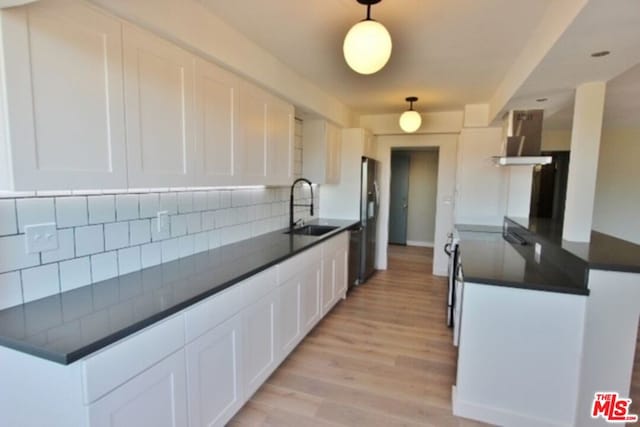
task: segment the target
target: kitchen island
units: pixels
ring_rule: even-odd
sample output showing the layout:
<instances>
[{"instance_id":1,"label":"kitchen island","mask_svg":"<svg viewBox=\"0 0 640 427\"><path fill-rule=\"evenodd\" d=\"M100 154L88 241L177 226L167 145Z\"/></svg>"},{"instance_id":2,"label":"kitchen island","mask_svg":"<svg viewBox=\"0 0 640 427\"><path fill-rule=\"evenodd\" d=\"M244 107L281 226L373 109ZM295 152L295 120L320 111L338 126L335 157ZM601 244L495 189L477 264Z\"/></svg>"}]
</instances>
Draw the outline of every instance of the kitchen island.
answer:
<instances>
[{"instance_id":1,"label":"kitchen island","mask_svg":"<svg viewBox=\"0 0 640 427\"><path fill-rule=\"evenodd\" d=\"M462 267L464 274L457 379L453 392L453 408L456 415L501 425L536 426L568 426L605 425L604 421L591 419L590 412L594 392L612 390L628 397L640 302L640 276L634 273L635 263L630 263L623 253L617 262L615 254L607 253L607 263L595 255L602 250L590 248L591 257L582 257L562 247L566 245L576 249L576 244L560 243L546 234L537 235L540 226L530 228L506 218L504 227L479 231L471 227L459 226ZM591 244L596 245L604 239L610 242L613 238L600 236ZM508 232L517 236L509 242L502 237ZM617 247L624 247L629 242L615 242ZM612 270L598 270L605 266Z\"/></svg>"}]
</instances>

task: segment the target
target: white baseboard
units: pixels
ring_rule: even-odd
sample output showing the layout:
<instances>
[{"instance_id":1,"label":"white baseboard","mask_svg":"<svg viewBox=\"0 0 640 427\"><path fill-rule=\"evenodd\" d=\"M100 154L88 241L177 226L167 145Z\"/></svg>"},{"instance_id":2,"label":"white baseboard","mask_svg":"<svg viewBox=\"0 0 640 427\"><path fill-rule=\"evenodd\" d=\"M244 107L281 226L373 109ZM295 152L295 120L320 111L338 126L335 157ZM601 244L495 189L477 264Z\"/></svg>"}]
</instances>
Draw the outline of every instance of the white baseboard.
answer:
<instances>
[{"instance_id":1,"label":"white baseboard","mask_svg":"<svg viewBox=\"0 0 640 427\"><path fill-rule=\"evenodd\" d=\"M505 426L532 427L572 427L571 423L562 422L535 417L527 414L521 414L513 412L500 408L492 407L476 403L464 401L458 398L457 393L456 386L452 386L452 403L453 415L496 425Z\"/></svg>"},{"instance_id":2,"label":"white baseboard","mask_svg":"<svg viewBox=\"0 0 640 427\"><path fill-rule=\"evenodd\" d=\"M434 242L418 241L407 240L406 245L409 246L426 247L430 247L430 248L434 247Z\"/></svg>"}]
</instances>

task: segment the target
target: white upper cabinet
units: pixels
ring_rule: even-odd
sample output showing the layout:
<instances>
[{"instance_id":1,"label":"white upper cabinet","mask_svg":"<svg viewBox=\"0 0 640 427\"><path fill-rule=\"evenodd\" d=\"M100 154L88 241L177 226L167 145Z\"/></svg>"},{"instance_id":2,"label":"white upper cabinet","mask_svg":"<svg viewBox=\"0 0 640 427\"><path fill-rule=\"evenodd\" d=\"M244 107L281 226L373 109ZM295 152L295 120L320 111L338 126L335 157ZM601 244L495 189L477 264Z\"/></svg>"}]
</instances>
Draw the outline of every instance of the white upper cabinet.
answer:
<instances>
[{"instance_id":1,"label":"white upper cabinet","mask_svg":"<svg viewBox=\"0 0 640 427\"><path fill-rule=\"evenodd\" d=\"M240 131L241 143L238 159L238 167L241 171L243 178L243 184L250 185L267 185L267 138L266 134L267 128L267 96L263 91L252 85L244 83L241 88L239 100Z\"/></svg>"},{"instance_id":2,"label":"white upper cabinet","mask_svg":"<svg viewBox=\"0 0 640 427\"><path fill-rule=\"evenodd\" d=\"M127 144L129 187L166 187L193 186L195 177L194 170L194 160L195 154L193 130L194 56L165 40L126 24L123 30L124 48L125 96L127 127Z\"/></svg>"},{"instance_id":3,"label":"white upper cabinet","mask_svg":"<svg viewBox=\"0 0 640 427\"><path fill-rule=\"evenodd\" d=\"M292 183L293 179L293 166L295 123L294 109L292 105L285 102L274 97L269 97L267 105L267 183L271 185L288 185Z\"/></svg>"},{"instance_id":4,"label":"white upper cabinet","mask_svg":"<svg viewBox=\"0 0 640 427\"><path fill-rule=\"evenodd\" d=\"M0 97L4 98L0 113L4 118L4 128L0 136L0 188L10 190L47 190L105 188L124 188L127 184L125 149L121 25L119 21L81 3L55 0L1 11L2 48L4 73L0 88Z\"/></svg>"},{"instance_id":5,"label":"white upper cabinet","mask_svg":"<svg viewBox=\"0 0 640 427\"><path fill-rule=\"evenodd\" d=\"M305 120L303 123L303 176L318 184L338 184L340 180L341 156L341 130L336 126L324 120Z\"/></svg>"},{"instance_id":6,"label":"white upper cabinet","mask_svg":"<svg viewBox=\"0 0 640 427\"><path fill-rule=\"evenodd\" d=\"M233 160L241 154L239 147L238 105L239 79L235 76L210 63L198 58L195 65L195 100L196 172L196 185L207 186L241 184L241 177L239 171L239 165Z\"/></svg>"}]
</instances>

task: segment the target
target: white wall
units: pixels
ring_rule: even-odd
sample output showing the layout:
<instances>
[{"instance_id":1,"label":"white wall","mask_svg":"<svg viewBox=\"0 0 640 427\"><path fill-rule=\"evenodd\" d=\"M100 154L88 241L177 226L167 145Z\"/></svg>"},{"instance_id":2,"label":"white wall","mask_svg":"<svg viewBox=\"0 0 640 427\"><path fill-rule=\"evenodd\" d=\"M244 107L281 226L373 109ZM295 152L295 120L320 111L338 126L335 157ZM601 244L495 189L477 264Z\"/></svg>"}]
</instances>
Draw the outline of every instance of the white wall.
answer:
<instances>
[{"instance_id":1,"label":"white wall","mask_svg":"<svg viewBox=\"0 0 640 427\"><path fill-rule=\"evenodd\" d=\"M604 129L600 149L594 208L593 229L611 235L640 244L640 129Z\"/></svg>"},{"instance_id":2,"label":"white wall","mask_svg":"<svg viewBox=\"0 0 640 427\"><path fill-rule=\"evenodd\" d=\"M407 224L407 245L433 246L435 231L435 224L438 168L438 151L411 151L410 157L409 186Z\"/></svg>"},{"instance_id":3,"label":"white wall","mask_svg":"<svg viewBox=\"0 0 640 427\"><path fill-rule=\"evenodd\" d=\"M455 223L462 224L472 224L501 225L507 209L509 168L497 167L492 157L500 154L502 145L502 128L464 128L460 135L457 164Z\"/></svg>"},{"instance_id":4,"label":"white wall","mask_svg":"<svg viewBox=\"0 0 640 427\"><path fill-rule=\"evenodd\" d=\"M459 133L462 128L464 116L463 111L451 111L447 112L443 112L421 113L422 118L422 122L421 126L415 134L454 133ZM359 119L359 127L370 130L375 135L406 135L399 126L399 121L400 113L394 114L361 115Z\"/></svg>"},{"instance_id":5,"label":"white wall","mask_svg":"<svg viewBox=\"0 0 640 427\"><path fill-rule=\"evenodd\" d=\"M437 184L437 210L435 223L434 254L433 274L446 276L448 258L442 249L446 243L447 235L453 228L453 202L455 186L456 155L458 138L458 134L408 135L398 135L378 136L376 140L377 152L377 158L380 162L380 213L378 225L378 241L376 263L376 269L387 269L387 263L389 204L391 149L402 147L439 147L439 160Z\"/></svg>"}]
</instances>

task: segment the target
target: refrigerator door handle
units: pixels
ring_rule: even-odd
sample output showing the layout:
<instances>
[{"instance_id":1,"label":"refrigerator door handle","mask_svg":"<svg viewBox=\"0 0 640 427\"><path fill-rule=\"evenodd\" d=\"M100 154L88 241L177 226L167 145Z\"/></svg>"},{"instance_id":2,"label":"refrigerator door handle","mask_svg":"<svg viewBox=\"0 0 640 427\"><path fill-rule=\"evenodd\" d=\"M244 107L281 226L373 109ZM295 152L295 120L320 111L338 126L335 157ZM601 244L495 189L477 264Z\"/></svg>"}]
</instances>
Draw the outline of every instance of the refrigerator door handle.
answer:
<instances>
[{"instance_id":1,"label":"refrigerator door handle","mask_svg":"<svg viewBox=\"0 0 640 427\"><path fill-rule=\"evenodd\" d=\"M374 181L373 184L374 185L375 199L376 205L379 205L379 190L377 181Z\"/></svg>"}]
</instances>

